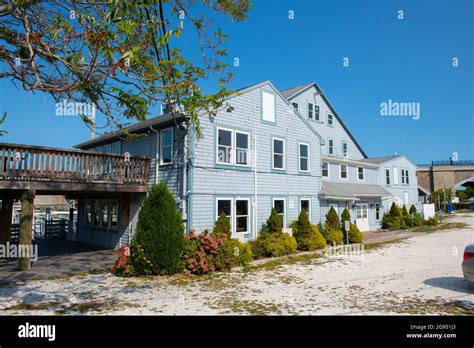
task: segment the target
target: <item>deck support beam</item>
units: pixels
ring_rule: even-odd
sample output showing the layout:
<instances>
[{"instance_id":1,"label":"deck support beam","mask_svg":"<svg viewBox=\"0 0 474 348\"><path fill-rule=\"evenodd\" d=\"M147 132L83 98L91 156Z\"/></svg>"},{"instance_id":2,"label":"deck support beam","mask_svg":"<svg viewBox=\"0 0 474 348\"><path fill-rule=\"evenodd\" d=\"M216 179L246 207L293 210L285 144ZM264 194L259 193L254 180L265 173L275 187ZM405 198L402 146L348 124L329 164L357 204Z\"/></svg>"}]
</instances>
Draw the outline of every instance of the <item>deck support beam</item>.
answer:
<instances>
[{"instance_id":1,"label":"deck support beam","mask_svg":"<svg viewBox=\"0 0 474 348\"><path fill-rule=\"evenodd\" d=\"M31 250L30 246L32 245L32 227L34 211L34 203L35 191L24 191L21 196L21 215L19 237L19 248L23 246L24 250L28 247L28 250ZM18 265L19 269L23 271L31 269L31 255L27 255L30 257L23 257L18 259Z\"/></svg>"},{"instance_id":2,"label":"deck support beam","mask_svg":"<svg viewBox=\"0 0 474 348\"><path fill-rule=\"evenodd\" d=\"M0 244L5 245L7 241L10 241L11 237L11 228L13 208L13 197L14 196L7 194L2 197L2 204L0 212Z\"/></svg>"}]
</instances>

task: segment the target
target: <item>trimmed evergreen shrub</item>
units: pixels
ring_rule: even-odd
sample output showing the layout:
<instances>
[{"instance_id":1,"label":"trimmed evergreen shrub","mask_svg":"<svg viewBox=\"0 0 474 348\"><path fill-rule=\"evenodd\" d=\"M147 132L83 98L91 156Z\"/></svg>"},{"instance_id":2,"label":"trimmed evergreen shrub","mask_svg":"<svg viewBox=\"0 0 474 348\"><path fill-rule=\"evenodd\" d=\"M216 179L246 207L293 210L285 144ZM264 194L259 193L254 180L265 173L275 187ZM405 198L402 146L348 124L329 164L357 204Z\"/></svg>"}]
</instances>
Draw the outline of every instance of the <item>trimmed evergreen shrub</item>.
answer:
<instances>
[{"instance_id":1,"label":"trimmed evergreen shrub","mask_svg":"<svg viewBox=\"0 0 474 348\"><path fill-rule=\"evenodd\" d=\"M258 238L250 243L251 249L253 254L255 258L262 257L276 257L290 254L295 251L297 247L297 243L295 238L286 233L280 232L281 233L261 231L258 236Z\"/></svg>"},{"instance_id":2,"label":"trimmed evergreen shrub","mask_svg":"<svg viewBox=\"0 0 474 348\"><path fill-rule=\"evenodd\" d=\"M297 242L297 246L299 250L308 251L326 247L326 241L320 232L317 226L310 224L306 211L303 209L299 216L297 221L293 221L291 225L293 233L293 236Z\"/></svg>"},{"instance_id":3,"label":"trimmed evergreen shrub","mask_svg":"<svg viewBox=\"0 0 474 348\"><path fill-rule=\"evenodd\" d=\"M327 222L324 226L323 231L324 231L323 235L327 242L327 243L331 245L336 244L342 244L343 238L343 234L341 230L337 227L335 227L332 225L328 223Z\"/></svg>"},{"instance_id":4,"label":"trimmed evergreen shrub","mask_svg":"<svg viewBox=\"0 0 474 348\"><path fill-rule=\"evenodd\" d=\"M402 217L402 212L395 202L393 202L390 209L389 214L393 217Z\"/></svg>"},{"instance_id":5,"label":"trimmed evergreen shrub","mask_svg":"<svg viewBox=\"0 0 474 348\"><path fill-rule=\"evenodd\" d=\"M416 207L412 204L409 210L410 215L413 213L415 213L416 215L417 211Z\"/></svg>"},{"instance_id":6,"label":"trimmed evergreen shrub","mask_svg":"<svg viewBox=\"0 0 474 348\"><path fill-rule=\"evenodd\" d=\"M405 227L412 227L413 225L412 219L410 214L409 214L407 209L405 205L404 205L402 209L402 218L405 225Z\"/></svg>"},{"instance_id":7,"label":"trimmed evergreen shrub","mask_svg":"<svg viewBox=\"0 0 474 348\"><path fill-rule=\"evenodd\" d=\"M415 213L413 223L413 225L417 227L417 226L421 226L423 223L423 221L420 213Z\"/></svg>"},{"instance_id":8,"label":"trimmed evergreen shrub","mask_svg":"<svg viewBox=\"0 0 474 348\"><path fill-rule=\"evenodd\" d=\"M350 213L347 207L346 207L341 215L341 221L342 225L345 221L347 221L351 222L351 218Z\"/></svg>"},{"instance_id":9,"label":"trimmed evergreen shrub","mask_svg":"<svg viewBox=\"0 0 474 348\"><path fill-rule=\"evenodd\" d=\"M236 239L230 239L225 242L224 248L224 252L226 263L229 268L236 266L246 266L250 264L253 259L252 251L251 250L251 246L247 243L243 243Z\"/></svg>"},{"instance_id":10,"label":"trimmed evergreen shrub","mask_svg":"<svg viewBox=\"0 0 474 348\"><path fill-rule=\"evenodd\" d=\"M363 236L356 224L351 223L350 225L349 236L349 242L352 243L362 243L363 241Z\"/></svg>"},{"instance_id":11,"label":"trimmed evergreen shrub","mask_svg":"<svg viewBox=\"0 0 474 348\"><path fill-rule=\"evenodd\" d=\"M165 184L163 182L152 186L140 209L135 238L138 244L143 250L143 257L150 262L149 268L153 274L173 274L180 271L181 261L180 263L184 245L184 229L181 218L181 214L177 209L175 199ZM137 267L138 272L144 269L141 267ZM132 261L135 258L132 251Z\"/></svg>"},{"instance_id":12,"label":"trimmed evergreen shrub","mask_svg":"<svg viewBox=\"0 0 474 348\"><path fill-rule=\"evenodd\" d=\"M230 222L228 218L223 211L221 213L216 221L213 229L213 233L214 235L221 234L226 235L229 240L231 237L231 229Z\"/></svg>"},{"instance_id":13,"label":"trimmed evergreen shrub","mask_svg":"<svg viewBox=\"0 0 474 348\"><path fill-rule=\"evenodd\" d=\"M334 208L335 207L331 207L329 211L326 215L326 223L334 227L335 228L340 228L340 226L338 214Z\"/></svg>"},{"instance_id":14,"label":"trimmed evergreen shrub","mask_svg":"<svg viewBox=\"0 0 474 348\"><path fill-rule=\"evenodd\" d=\"M281 218L275 208L272 208L270 217L267 219L266 228L268 232L273 233L282 233L283 223Z\"/></svg>"}]
</instances>

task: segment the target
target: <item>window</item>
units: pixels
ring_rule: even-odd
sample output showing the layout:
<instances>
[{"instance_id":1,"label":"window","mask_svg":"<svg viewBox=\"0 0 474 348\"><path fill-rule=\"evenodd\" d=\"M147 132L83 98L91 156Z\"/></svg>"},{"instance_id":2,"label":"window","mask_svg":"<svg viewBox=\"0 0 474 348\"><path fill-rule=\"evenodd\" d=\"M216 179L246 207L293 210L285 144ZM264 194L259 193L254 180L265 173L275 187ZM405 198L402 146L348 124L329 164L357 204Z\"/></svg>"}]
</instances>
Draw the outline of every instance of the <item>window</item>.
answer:
<instances>
[{"instance_id":1,"label":"window","mask_svg":"<svg viewBox=\"0 0 474 348\"><path fill-rule=\"evenodd\" d=\"M322 162L322 176L325 177L329 178L329 164L326 162Z\"/></svg>"},{"instance_id":2,"label":"window","mask_svg":"<svg viewBox=\"0 0 474 348\"><path fill-rule=\"evenodd\" d=\"M399 183L399 176L398 167L393 167L393 173L394 179L393 181L394 185L398 185Z\"/></svg>"},{"instance_id":3,"label":"window","mask_svg":"<svg viewBox=\"0 0 474 348\"><path fill-rule=\"evenodd\" d=\"M404 192L404 203L407 207L409 204L409 194L408 192Z\"/></svg>"},{"instance_id":4,"label":"window","mask_svg":"<svg viewBox=\"0 0 474 348\"><path fill-rule=\"evenodd\" d=\"M271 93L267 92L262 92L262 120L268 122L275 122L275 95Z\"/></svg>"},{"instance_id":5,"label":"window","mask_svg":"<svg viewBox=\"0 0 474 348\"><path fill-rule=\"evenodd\" d=\"M86 207L85 211L86 213L85 220L85 224L89 226L92 225L93 213L93 209L92 202L90 201L86 201Z\"/></svg>"},{"instance_id":6,"label":"window","mask_svg":"<svg viewBox=\"0 0 474 348\"><path fill-rule=\"evenodd\" d=\"M109 212L108 201L106 200L102 200L101 203L101 227L108 228L109 216Z\"/></svg>"},{"instance_id":7,"label":"window","mask_svg":"<svg viewBox=\"0 0 474 348\"><path fill-rule=\"evenodd\" d=\"M365 171L364 167L358 167L358 180L360 181L364 181L365 179Z\"/></svg>"},{"instance_id":8,"label":"window","mask_svg":"<svg viewBox=\"0 0 474 348\"><path fill-rule=\"evenodd\" d=\"M328 154L330 155L334 155L334 140L332 139L328 139Z\"/></svg>"},{"instance_id":9,"label":"window","mask_svg":"<svg viewBox=\"0 0 474 348\"><path fill-rule=\"evenodd\" d=\"M273 139L273 167L271 168L275 169L284 170L285 168L285 141L281 139Z\"/></svg>"},{"instance_id":10,"label":"window","mask_svg":"<svg viewBox=\"0 0 474 348\"><path fill-rule=\"evenodd\" d=\"M291 103L294 109L294 110L298 110L299 106L300 105L296 102L293 102Z\"/></svg>"},{"instance_id":11,"label":"window","mask_svg":"<svg viewBox=\"0 0 474 348\"><path fill-rule=\"evenodd\" d=\"M299 146L299 170L303 172L309 172L309 145L307 144L300 143Z\"/></svg>"},{"instance_id":12,"label":"window","mask_svg":"<svg viewBox=\"0 0 474 348\"><path fill-rule=\"evenodd\" d=\"M232 131L224 129L218 129L218 144L217 163L226 164L231 164L232 142Z\"/></svg>"},{"instance_id":13,"label":"window","mask_svg":"<svg viewBox=\"0 0 474 348\"><path fill-rule=\"evenodd\" d=\"M93 212L93 226L97 226L98 228L100 221L100 201L94 201L92 202Z\"/></svg>"},{"instance_id":14,"label":"window","mask_svg":"<svg viewBox=\"0 0 474 348\"><path fill-rule=\"evenodd\" d=\"M217 214L216 219L223 213L225 214L229 221L232 231L235 231L235 233L245 233L249 232L249 225L250 221L249 210L249 199L242 199L222 198L217 198Z\"/></svg>"},{"instance_id":15,"label":"window","mask_svg":"<svg viewBox=\"0 0 474 348\"><path fill-rule=\"evenodd\" d=\"M348 176L347 169L347 165L345 165L341 164L340 167L340 179L347 180Z\"/></svg>"},{"instance_id":16,"label":"window","mask_svg":"<svg viewBox=\"0 0 474 348\"><path fill-rule=\"evenodd\" d=\"M278 214L281 218L281 220L284 228L285 226L286 228L286 223L285 204L285 200L283 199L274 199L273 202L273 208L275 208Z\"/></svg>"},{"instance_id":17,"label":"window","mask_svg":"<svg viewBox=\"0 0 474 348\"><path fill-rule=\"evenodd\" d=\"M172 163L173 145L173 130L174 129L170 128L168 129L162 130L160 134L161 139L160 154L160 164L168 164Z\"/></svg>"},{"instance_id":18,"label":"window","mask_svg":"<svg viewBox=\"0 0 474 348\"><path fill-rule=\"evenodd\" d=\"M249 166L249 153L250 135L247 133L220 128L217 128L217 157L216 162L219 164L242 166Z\"/></svg>"},{"instance_id":19,"label":"window","mask_svg":"<svg viewBox=\"0 0 474 348\"><path fill-rule=\"evenodd\" d=\"M385 169L386 185L390 185L391 183L390 173L390 169L389 168L385 168Z\"/></svg>"},{"instance_id":20,"label":"window","mask_svg":"<svg viewBox=\"0 0 474 348\"><path fill-rule=\"evenodd\" d=\"M327 116L327 125L329 126L333 126L333 115L328 113Z\"/></svg>"},{"instance_id":21,"label":"window","mask_svg":"<svg viewBox=\"0 0 474 348\"><path fill-rule=\"evenodd\" d=\"M380 203L375 203L375 219L376 221L380 221Z\"/></svg>"},{"instance_id":22,"label":"window","mask_svg":"<svg viewBox=\"0 0 474 348\"><path fill-rule=\"evenodd\" d=\"M307 211L309 218L311 214L310 209L310 199L305 199L307 198L300 200L300 213L302 210L306 210L306 213Z\"/></svg>"},{"instance_id":23,"label":"window","mask_svg":"<svg viewBox=\"0 0 474 348\"><path fill-rule=\"evenodd\" d=\"M111 152L115 154L120 154L121 152L121 142L116 142L111 144Z\"/></svg>"},{"instance_id":24,"label":"window","mask_svg":"<svg viewBox=\"0 0 474 348\"><path fill-rule=\"evenodd\" d=\"M229 222L232 227L232 199L218 199L217 202L217 219L223 212L229 220Z\"/></svg>"},{"instance_id":25,"label":"window","mask_svg":"<svg viewBox=\"0 0 474 348\"><path fill-rule=\"evenodd\" d=\"M309 119L313 119L314 115L314 104L308 102L308 117Z\"/></svg>"},{"instance_id":26,"label":"window","mask_svg":"<svg viewBox=\"0 0 474 348\"><path fill-rule=\"evenodd\" d=\"M110 228L115 229L117 229L118 225L118 201L116 200L111 200L110 203Z\"/></svg>"},{"instance_id":27,"label":"window","mask_svg":"<svg viewBox=\"0 0 474 348\"><path fill-rule=\"evenodd\" d=\"M408 170L406 169L401 169L401 176L402 184L404 184L408 185L409 183L409 179Z\"/></svg>"},{"instance_id":28,"label":"window","mask_svg":"<svg viewBox=\"0 0 474 348\"><path fill-rule=\"evenodd\" d=\"M237 199L236 202L235 206L236 212L236 231L237 233L241 233L248 232L249 230L249 201L247 200Z\"/></svg>"},{"instance_id":29,"label":"window","mask_svg":"<svg viewBox=\"0 0 474 348\"><path fill-rule=\"evenodd\" d=\"M236 163L234 164L241 166L248 166L249 164L248 153L249 155L249 134L245 133L237 132L235 133L236 141L235 139L236 149L236 156L235 154Z\"/></svg>"},{"instance_id":30,"label":"window","mask_svg":"<svg viewBox=\"0 0 474 348\"><path fill-rule=\"evenodd\" d=\"M356 205L356 218L359 219L364 219L368 217L368 208L366 204L362 204L360 205Z\"/></svg>"},{"instance_id":31,"label":"window","mask_svg":"<svg viewBox=\"0 0 474 348\"><path fill-rule=\"evenodd\" d=\"M319 106L315 104L314 107L314 112L315 120L319 121L320 119L320 108Z\"/></svg>"},{"instance_id":32,"label":"window","mask_svg":"<svg viewBox=\"0 0 474 348\"><path fill-rule=\"evenodd\" d=\"M342 146L342 154L344 158L347 158L348 156L348 143L344 141L341 142Z\"/></svg>"}]
</instances>

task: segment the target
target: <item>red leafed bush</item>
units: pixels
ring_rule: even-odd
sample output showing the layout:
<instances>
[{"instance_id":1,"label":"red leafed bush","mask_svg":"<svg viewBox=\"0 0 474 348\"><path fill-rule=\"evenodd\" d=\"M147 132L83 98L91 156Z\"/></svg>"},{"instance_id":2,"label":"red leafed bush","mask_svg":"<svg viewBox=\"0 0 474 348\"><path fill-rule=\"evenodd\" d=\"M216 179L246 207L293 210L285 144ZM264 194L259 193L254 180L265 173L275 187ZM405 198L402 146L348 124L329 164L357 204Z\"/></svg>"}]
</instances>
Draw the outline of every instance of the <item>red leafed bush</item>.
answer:
<instances>
[{"instance_id":1,"label":"red leafed bush","mask_svg":"<svg viewBox=\"0 0 474 348\"><path fill-rule=\"evenodd\" d=\"M184 267L194 274L204 274L216 271L221 271L229 268L225 261L224 247L228 236L222 234L214 235L209 234L209 230L208 229L196 235L194 229L191 229L189 235L185 237L185 242L183 256Z\"/></svg>"}]
</instances>

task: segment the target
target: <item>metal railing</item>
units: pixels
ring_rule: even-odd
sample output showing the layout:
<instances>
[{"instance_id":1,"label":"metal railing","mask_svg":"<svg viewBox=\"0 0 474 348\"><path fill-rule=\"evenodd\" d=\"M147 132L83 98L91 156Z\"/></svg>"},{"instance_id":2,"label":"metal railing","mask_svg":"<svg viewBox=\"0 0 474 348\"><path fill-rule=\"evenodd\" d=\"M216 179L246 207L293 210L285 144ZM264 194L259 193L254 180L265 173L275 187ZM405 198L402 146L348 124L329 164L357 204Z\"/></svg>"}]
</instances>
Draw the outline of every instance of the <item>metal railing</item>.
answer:
<instances>
[{"instance_id":1,"label":"metal railing","mask_svg":"<svg viewBox=\"0 0 474 348\"><path fill-rule=\"evenodd\" d=\"M462 160L458 161L446 160L444 161L433 161L429 164L417 164L418 167L423 167L442 166L474 166L474 160Z\"/></svg>"}]
</instances>

